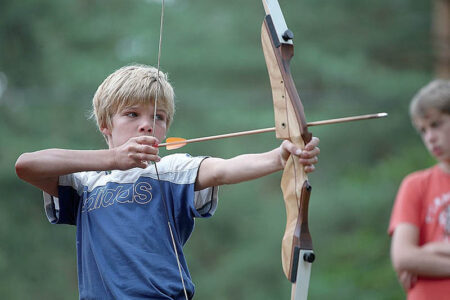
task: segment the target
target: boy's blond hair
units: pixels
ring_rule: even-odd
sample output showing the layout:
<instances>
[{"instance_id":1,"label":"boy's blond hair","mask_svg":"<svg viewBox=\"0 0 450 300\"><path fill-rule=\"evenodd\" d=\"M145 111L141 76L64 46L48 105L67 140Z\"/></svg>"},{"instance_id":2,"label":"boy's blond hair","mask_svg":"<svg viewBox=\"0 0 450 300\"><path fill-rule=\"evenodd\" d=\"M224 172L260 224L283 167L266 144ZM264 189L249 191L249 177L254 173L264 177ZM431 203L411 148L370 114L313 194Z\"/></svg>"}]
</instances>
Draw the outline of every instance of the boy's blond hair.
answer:
<instances>
[{"instance_id":1,"label":"boy's blond hair","mask_svg":"<svg viewBox=\"0 0 450 300\"><path fill-rule=\"evenodd\" d=\"M160 71L158 77L158 70L153 67L145 65L131 65L120 68L106 78L98 88L93 98L93 116L95 116L97 123L99 129L104 128L112 128L112 116L120 110L128 106L141 103L148 103L155 104L155 99L157 99L157 108L165 111L167 115L167 128L169 128L173 119L175 110L173 89L169 82L166 74Z\"/></svg>"},{"instance_id":2,"label":"boy's blond hair","mask_svg":"<svg viewBox=\"0 0 450 300\"><path fill-rule=\"evenodd\" d=\"M410 115L412 119L417 118L423 118L426 114L429 109L435 109L445 114L450 114L450 80L437 79L432 81L421 89L417 93L413 98L410 104Z\"/></svg>"}]
</instances>

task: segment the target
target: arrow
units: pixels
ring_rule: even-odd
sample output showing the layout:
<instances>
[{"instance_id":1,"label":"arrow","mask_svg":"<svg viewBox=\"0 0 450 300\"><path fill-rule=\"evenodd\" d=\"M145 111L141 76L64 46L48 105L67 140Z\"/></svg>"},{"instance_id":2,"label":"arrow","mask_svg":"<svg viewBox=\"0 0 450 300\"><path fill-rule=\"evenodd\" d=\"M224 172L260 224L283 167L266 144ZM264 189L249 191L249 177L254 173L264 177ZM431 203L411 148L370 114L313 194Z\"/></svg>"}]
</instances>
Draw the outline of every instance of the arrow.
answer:
<instances>
[{"instance_id":1,"label":"arrow","mask_svg":"<svg viewBox=\"0 0 450 300\"><path fill-rule=\"evenodd\" d=\"M166 147L167 150L172 150L180 148L186 145L186 144L205 141L214 140L233 137L243 136L275 131L275 127L269 127L271 128L258 129L225 134L218 135L198 138L190 139L186 139L178 137L173 137L167 138L165 143L158 144L158 147ZM307 127L340 123L371 119L386 117L389 114L382 112L384 113L380 113L363 115L348 117L340 118L318 121L307 123Z\"/></svg>"}]
</instances>

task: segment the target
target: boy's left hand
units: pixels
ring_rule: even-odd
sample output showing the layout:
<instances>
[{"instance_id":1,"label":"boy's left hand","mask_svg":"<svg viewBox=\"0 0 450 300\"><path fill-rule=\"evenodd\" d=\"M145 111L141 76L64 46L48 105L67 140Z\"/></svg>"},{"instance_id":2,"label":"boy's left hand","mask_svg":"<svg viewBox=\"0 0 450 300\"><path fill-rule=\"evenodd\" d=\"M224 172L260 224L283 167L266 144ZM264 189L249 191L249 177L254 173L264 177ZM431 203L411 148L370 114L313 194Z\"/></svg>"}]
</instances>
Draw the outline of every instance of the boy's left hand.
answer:
<instances>
[{"instance_id":1,"label":"boy's left hand","mask_svg":"<svg viewBox=\"0 0 450 300\"><path fill-rule=\"evenodd\" d=\"M312 172L316 169L314 165L318 162L318 156L320 152L318 145L320 141L317 137L313 137L310 142L306 145L304 149L302 150L295 145L291 142L287 140L283 141L280 147L281 153L281 162L284 167L290 155L295 155L300 163L304 166L304 169L306 173Z\"/></svg>"}]
</instances>

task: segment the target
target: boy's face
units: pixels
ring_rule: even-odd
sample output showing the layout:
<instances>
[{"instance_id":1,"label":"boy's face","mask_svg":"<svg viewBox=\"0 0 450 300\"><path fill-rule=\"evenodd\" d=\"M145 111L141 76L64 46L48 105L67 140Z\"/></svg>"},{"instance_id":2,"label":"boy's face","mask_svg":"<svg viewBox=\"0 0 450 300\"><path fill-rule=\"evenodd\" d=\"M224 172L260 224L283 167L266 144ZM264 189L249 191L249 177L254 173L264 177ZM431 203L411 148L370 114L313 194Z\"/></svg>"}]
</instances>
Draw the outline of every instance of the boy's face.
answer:
<instances>
[{"instance_id":1,"label":"boy's face","mask_svg":"<svg viewBox=\"0 0 450 300\"><path fill-rule=\"evenodd\" d=\"M429 152L441 162L450 164L450 114L445 114L435 109L429 109L423 118L415 118L414 123L417 129L420 133L423 141Z\"/></svg>"},{"instance_id":2,"label":"boy's face","mask_svg":"<svg viewBox=\"0 0 450 300\"><path fill-rule=\"evenodd\" d=\"M154 121L154 105L149 103L148 104L140 103L141 104L136 104L123 108L113 115L112 120L112 128L101 128L102 133L107 136L109 148L115 148L127 142L130 138L144 135L157 137L156 138L161 142L165 137L167 129L167 113L163 110L156 110L156 121Z\"/></svg>"}]
</instances>

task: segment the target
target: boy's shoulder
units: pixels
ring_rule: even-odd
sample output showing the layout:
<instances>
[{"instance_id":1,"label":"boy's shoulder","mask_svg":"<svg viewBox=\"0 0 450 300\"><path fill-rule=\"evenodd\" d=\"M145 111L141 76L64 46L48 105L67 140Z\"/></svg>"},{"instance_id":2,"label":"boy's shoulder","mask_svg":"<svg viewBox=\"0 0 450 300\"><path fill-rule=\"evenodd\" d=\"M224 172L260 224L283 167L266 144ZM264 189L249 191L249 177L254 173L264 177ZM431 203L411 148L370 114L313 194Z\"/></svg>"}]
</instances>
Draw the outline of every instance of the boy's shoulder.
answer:
<instances>
[{"instance_id":1,"label":"boy's shoulder","mask_svg":"<svg viewBox=\"0 0 450 300\"><path fill-rule=\"evenodd\" d=\"M177 153L166 156L162 157L161 161L157 163L158 168L164 171L173 172L184 170L192 168L198 168L199 164L207 157L203 156L192 156L187 153Z\"/></svg>"},{"instance_id":2,"label":"boy's shoulder","mask_svg":"<svg viewBox=\"0 0 450 300\"><path fill-rule=\"evenodd\" d=\"M441 176L443 172L438 165L437 165L432 166L432 167L416 171L406 176L404 180L403 180L405 184L411 185L415 185L426 184L431 180L437 176Z\"/></svg>"}]
</instances>

